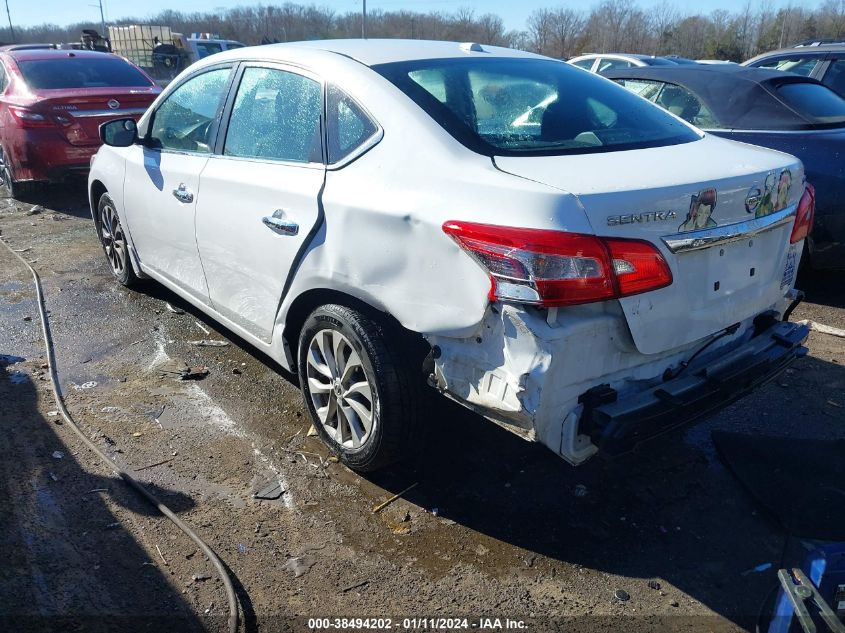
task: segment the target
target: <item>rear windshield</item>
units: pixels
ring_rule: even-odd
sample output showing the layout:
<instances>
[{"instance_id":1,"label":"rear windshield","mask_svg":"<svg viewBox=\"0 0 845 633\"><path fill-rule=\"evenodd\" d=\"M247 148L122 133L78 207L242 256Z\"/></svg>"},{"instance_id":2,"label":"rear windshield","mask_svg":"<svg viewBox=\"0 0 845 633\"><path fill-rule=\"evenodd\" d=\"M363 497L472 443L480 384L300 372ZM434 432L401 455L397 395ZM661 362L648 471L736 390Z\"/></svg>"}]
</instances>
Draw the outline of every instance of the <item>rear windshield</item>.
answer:
<instances>
[{"instance_id":1,"label":"rear windshield","mask_svg":"<svg viewBox=\"0 0 845 633\"><path fill-rule=\"evenodd\" d=\"M18 65L25 80L32 89L65 89L111 87L147 87L153 84L140 71L122 59L114 57L94 58L67 58L18 61Z\"/></svg>"},{"instance_id":2,"label":"rear windshield","mask_svg":"<svg viewBox=\"0 0 845 633\"><path fill-rule=\"evenodd\" d=\"M666 113L611 82L562 62L540 59L435 59L377 65L373 68L397 86L460 142L477 152L489 155L552 155L600 152L662 146L690 142L701 138L696 132Z\"/></svg>"},{"instance_id":3,"label":"rear windshield","mask_svg":"<svg viewBox=\"0 0 845 633\"><path fill-rule=\"evenodd\" d=\"M819 125L845 124L845 99L823 85L812 83L788 83L779 86L776 91L780 98L789 106L798 112L811 123Z\"/></svg>"}]
</instances>

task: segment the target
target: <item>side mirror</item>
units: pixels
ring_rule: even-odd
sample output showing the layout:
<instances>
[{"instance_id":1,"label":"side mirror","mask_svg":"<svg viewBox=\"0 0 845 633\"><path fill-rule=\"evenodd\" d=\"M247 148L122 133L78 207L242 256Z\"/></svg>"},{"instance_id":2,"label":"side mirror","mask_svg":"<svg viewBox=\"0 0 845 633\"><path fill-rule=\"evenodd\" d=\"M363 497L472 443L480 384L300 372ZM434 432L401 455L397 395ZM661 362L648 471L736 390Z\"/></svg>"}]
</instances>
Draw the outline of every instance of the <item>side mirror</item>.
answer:
<instances>
[{"instance_id":1,"label":"side mirror","mask_svg":"<svg viewBox=\"0 0 845 633\"><path fill-rule=\"evenodd\" d=\"M136 122L130 118L113 120L102 124L99 129L100 138L104 144L116 147L127 147L136 143L138 139L137 128Z\"/></svg>"}]
</instances>

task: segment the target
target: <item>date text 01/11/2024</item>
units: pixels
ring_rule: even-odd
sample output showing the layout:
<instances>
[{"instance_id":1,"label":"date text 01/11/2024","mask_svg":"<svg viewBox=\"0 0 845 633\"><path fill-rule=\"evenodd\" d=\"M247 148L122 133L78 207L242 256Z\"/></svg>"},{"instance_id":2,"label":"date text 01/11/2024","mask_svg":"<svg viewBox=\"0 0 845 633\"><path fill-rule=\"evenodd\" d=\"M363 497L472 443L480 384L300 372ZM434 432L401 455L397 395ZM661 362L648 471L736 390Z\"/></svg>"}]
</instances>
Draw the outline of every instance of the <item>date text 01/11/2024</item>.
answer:
<instances>
[{"instance_id":1,"label":"date text 01/11/2024","mask_svg":"<svg viewBox=\"0 0 845 633\"><path fill-rule=\"evenodd\" d=\"M423 631L476 630L527 630L529 627L526 621L519 619L488 617L483 617L472 620L468 618L426 617L405 618L394 620L390 618L370 618L355 617L351 618L309 618L308 623L309 630L400 630Z\"/></svg>"}]
</instances>

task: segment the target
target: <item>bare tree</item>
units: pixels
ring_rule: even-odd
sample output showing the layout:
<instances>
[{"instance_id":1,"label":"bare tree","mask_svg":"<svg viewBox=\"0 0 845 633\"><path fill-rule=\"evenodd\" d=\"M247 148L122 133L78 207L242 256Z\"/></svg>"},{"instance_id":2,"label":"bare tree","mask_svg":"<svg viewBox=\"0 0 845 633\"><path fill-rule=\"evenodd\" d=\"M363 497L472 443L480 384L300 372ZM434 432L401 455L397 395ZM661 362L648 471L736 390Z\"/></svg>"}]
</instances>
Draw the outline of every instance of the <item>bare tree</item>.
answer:
<instances>
[{"instance_id":1,"label":"bare tree","mask_svg":"<svg viewBox=\"0 0 845 633\"><path fill-rule=\"evenodd\" d=\"M776 10L771 0L750 0L734 11L715 11L707 15L691 11L683 16L668 0L645 9L635 0L597 0L589 11L583 12L562 4L537 10L527 16L525 31L507 31L500 16L490 13L478 14L468 7L452 12L417 12L406 9L392 11L374 10L368 16L368 33L371 37L454 40L516 47L559 58L565 58L584 52L626 52L679 55L693 58L708 57L741 61L762 50L811 38L845 38L845 0L824 0L816 9L794 3ZM239 6L231 9L189 13L167 10L146 18L125 18L114 24L164 24L181 33L210 32L250 44L344 37L358 37L361 32L361 15L358 10L339 13L318 5L286 2L282 4ZM49 24L24 28L15 27L15 38L20 42L78 42L82 28L100 29L99 23L82 22L64 26ZM12 35L8 27L0 30L0 40L10 41Z\"/></svg>"}]
</instances>

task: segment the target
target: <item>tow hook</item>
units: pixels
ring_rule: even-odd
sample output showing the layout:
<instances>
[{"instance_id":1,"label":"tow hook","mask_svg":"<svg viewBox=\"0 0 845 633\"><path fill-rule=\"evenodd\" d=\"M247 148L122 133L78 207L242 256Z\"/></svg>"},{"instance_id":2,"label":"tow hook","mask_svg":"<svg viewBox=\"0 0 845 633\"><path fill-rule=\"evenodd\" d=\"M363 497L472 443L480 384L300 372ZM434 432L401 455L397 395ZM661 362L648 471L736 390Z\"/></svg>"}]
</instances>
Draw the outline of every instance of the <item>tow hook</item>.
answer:
<instances>
[{"instance_id":1,"label":"tow hook","mask_svg":"<svg viewBox=\"0 0 845 633\"><path fill-rule=\"evenodd\" d=\"M794 309L803 301L805 297L805 293L800 290L793 290L792 293L794 297L793 301L785 311L782 318L783 321L788 321Z\"/></svg>"}]
</instances>

